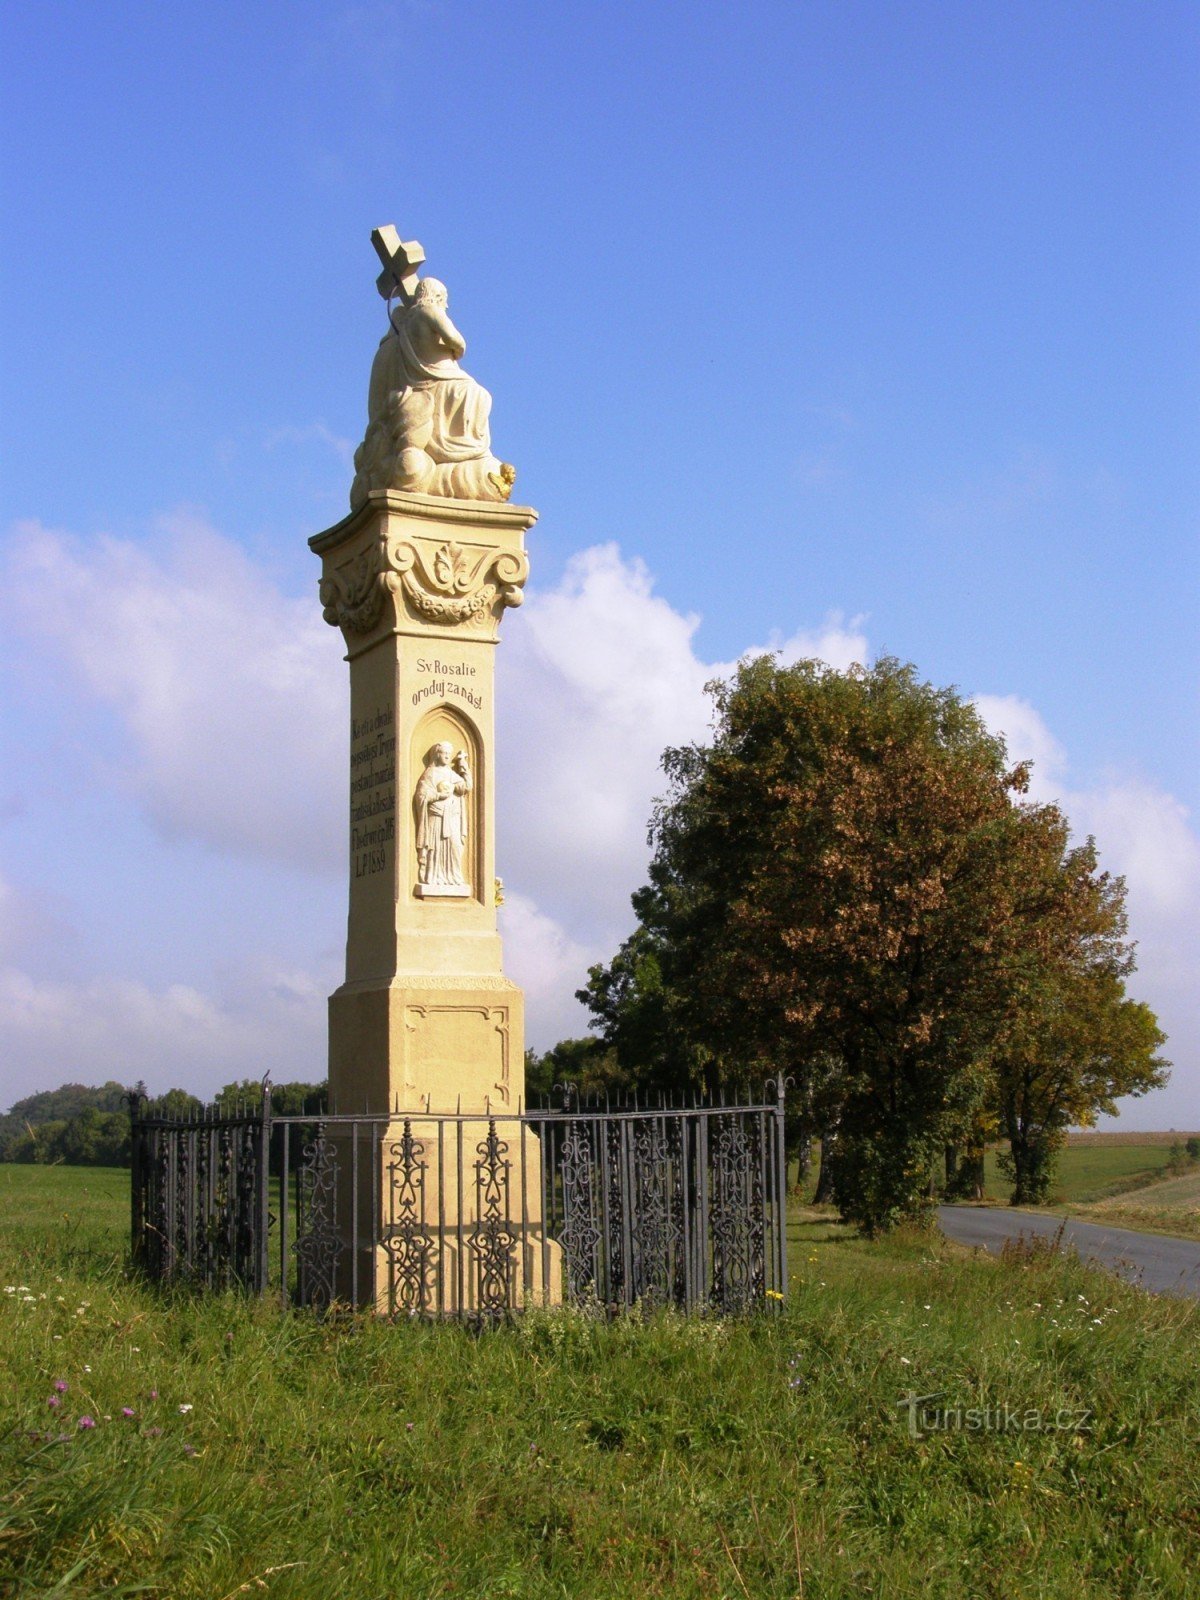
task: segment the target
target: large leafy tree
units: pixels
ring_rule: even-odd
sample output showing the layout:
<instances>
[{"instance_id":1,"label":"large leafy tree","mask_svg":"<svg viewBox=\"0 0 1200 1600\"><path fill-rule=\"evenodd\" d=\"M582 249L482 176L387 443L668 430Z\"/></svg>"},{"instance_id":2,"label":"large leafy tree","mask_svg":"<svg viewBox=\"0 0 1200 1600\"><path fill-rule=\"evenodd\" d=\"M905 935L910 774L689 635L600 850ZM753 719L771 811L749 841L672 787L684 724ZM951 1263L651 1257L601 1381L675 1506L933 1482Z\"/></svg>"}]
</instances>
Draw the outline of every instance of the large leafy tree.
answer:
<instances>
[{"instance_id":1,"label":"large leafy tree","mask_svg":"<svg viewBox=\"0 0 1200 1600\"><path fill-rule=\"evenodd\" d=\"M1165 1039L1150 1008L1126 996L1125 981L1134 966L1133 946L1127 939L1124 881L1099 870L1093 840L1068 848L1063 824L1060 852L1043 863L1044 882L1030 891L1041 912L1028 921L1028 961L1023 983L1015 992L1010 1020L994 1057L992 1095L995 1116L1008 1145L1000 1166L1013 1179L1013 1203L1037 1203L1045 1199L1068 1127L1090 1124L1098 1113L1114 1113L1117 1097L1144 1093L1164 1083L1169 1065L1159 1053Z\"/></svg>"},{"instance_id":2,"label":"large leafy tree","mask_svg":"<svg viewBox=\"0 0 1200 1600\"><path fill-rule=\"evenodd\" d=\"M525 1051L525 1100L529 1107L557 1106L562 1101L586 1102L590 1100L620 1101L633 1087L631 1076L620 1069L615 1049L594 1037L563 1039L541 1055L531 1048Z\"/></svg>"},{"instance_id":3,"label":"large leafy tree","mask_svg":"<svg viewBox=\"0 0 1200 1600\"><path fill-rule=\"evenodd\" d=\"M935 1156L967 1134L987 1102L996 1052L1036 981L1040 951L1029 930L1070 898L1060 873L1065 824L1058 810L1026 802L1027 771L1008 765L1004 746L959 694L920 682L913 668L890 659L841 673L810 661L786 667L767 656L741 666L731 682L712 685L716 712L712 742L665 752L670 791L653 816L650 885L640 898L641 927L608 968L594 969L583 996L625 1065L677 1072L680 1061L726 1077L782 1071L794 1077L799 1115L836 1128L834 1188L843 1213L873 1231L922 1206ZM627 1061L632 1033L644 1059Z\"/></svg>"}]
</instances>

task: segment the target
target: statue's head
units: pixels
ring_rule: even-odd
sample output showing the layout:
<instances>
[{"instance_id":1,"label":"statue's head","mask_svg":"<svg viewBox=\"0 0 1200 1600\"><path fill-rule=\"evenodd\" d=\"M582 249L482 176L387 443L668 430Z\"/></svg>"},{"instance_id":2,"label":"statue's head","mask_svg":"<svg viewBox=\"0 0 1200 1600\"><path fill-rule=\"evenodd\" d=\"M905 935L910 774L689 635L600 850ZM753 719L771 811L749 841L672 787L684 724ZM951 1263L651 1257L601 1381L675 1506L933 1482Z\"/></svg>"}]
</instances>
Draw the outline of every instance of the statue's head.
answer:
<instances>
[{"instance_id":1,"label":"statue's head","mask_svg":"<svg viewBox=\"0 0 1200 1600\"><path fill-rule=\"evenodd\" d=\"M444 283L434 278L428 277L419 280L414 297L414 304L419 305L430 305L445 309L448 303L448 293Z\"/></svg>"},{"instance_id":2,"label":"statue's head","mask_svg":"<svg viewBox=\"0 0 1200 1600\"><path fill-rule=\"evenodd\" d=\"M438 742L432 749L433 764L443 766L449 764L453 753L453 745L448 742Z\"/></svg>"}]
</instances>

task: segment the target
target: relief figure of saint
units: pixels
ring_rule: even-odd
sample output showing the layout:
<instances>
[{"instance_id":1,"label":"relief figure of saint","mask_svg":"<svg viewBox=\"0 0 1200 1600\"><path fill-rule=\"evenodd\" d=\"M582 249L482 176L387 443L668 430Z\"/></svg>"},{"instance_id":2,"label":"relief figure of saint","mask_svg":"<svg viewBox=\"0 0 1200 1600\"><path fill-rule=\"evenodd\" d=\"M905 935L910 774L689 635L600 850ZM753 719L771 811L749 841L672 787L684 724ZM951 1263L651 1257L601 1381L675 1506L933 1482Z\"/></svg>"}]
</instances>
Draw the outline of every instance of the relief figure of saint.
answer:
<instances>
[{"instance_id":1,"label":"relief figure of saint","mask_svg":"<svg viewBox=\"0 0 1200 1600\"><path fill-rule=\"evenodd\" d=\"M464 854L468 833L468 797L473 786L466 751L454 753L451 743L439 742L432 749L414 795L418 878L421 888L435 892L469 894L469 887L464 878Z\"/></svg>"}]
</instances>

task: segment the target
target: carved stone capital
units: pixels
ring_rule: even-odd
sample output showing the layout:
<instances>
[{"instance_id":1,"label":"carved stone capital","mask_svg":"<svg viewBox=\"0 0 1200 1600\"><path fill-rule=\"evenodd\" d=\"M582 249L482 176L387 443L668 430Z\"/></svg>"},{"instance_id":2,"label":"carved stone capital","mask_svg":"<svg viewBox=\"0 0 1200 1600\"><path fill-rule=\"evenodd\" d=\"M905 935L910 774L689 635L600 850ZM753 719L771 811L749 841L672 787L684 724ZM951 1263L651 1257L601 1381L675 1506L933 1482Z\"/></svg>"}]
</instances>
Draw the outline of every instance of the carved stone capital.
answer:
<instances>
[{"instance_id":1,"label":"carved stone capital","mask_svg":"<svg viewBox=\"0 0 1200 1600\"><path fill-rule=\"evenodd\" d=\"M401 594L418 618L443 627L472 626L523 602L523 587L529 572L528 556L521 550L470 550L451 539L434 548L424 548L407 538L382 536L372 541L345 563L335 567L322 579L319 593L325 621L350 633L367 634L379 624L388 596Z\"/></svg>"},{"instance_id":2,"label":"carved stone capital","mask_svg":"<svg viewBox=\"0 0 1200 1600\"><path fill-rule=\"evenodd\" d=\"M399 575L405 597L420 617L439 624L469 624L496 611L521 605L529 567L528 558L523 551L499 550L472 552L451 539L433 551L431 556L412 542L400 539L388 541L388 559L390 571Z\"/></svg>"},{"instance_id":3,"label":"carved stone capital","mask_svg":"<svg viewBox=\"0 0 1200 1600\"><path fill-rule=\"evenodd\" d=\"M342 629L352 650L368 645L368 637L384 627L407 633L494 639L504 609L521 605L529 564L522 537L537 515L527 508L492 506L415 494L381 493L336 526L308 541L324 563L319 593L325 621Z\"/></svg>"}]
</instances>

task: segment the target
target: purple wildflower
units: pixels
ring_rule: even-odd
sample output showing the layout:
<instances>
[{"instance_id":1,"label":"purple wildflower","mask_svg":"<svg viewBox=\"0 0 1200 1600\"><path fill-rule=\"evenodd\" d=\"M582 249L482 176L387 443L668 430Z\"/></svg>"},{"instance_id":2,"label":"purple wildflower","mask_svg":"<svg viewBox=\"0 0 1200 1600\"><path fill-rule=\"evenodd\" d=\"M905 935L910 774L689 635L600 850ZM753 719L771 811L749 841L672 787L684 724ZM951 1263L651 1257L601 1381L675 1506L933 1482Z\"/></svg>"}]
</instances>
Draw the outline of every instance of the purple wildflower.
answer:
<instances>
[{"instance_id":1,"label":"purple wildflower","mask_svg":"<svg viewBox=\"0 0 1200 1600\"><path fill-rule=\"evenodd\" d=\"M149 1392L149 1400L154 1401L158 1399L158 1393L157 1389L151 1389Z\"/></svg>"},{"instance_id":2,"label":"purple wildflower","mask_svg":"<svg viewBox=\"0 0 1200 1600\"><path fill-rule=\"evenodd\" d=\"M136 1414L134 1408L126 1406L127 1407L122 1407L122 1415L127 1418L133 1418Z\"/></svg>"},{"instance_id":3,"label":"purple wildflower","mask_svg":"<svg viewBox=\"0 0 1200 1600\"><path fill-rule=\"evenodd\" d=\"M94 1418L89 1415L85 1414L78 1419L78 1428L82 1430L87 1430L95 1428L96 1422Z\"/></svg>"},{"instance_id":4,"label":"purple wildflower","mask_svg":"<svg viewBox=\"0 0 1200 1600\"><path fill-rule=\"evenodd\" d=\"M65 1394L68 1390L68 1385L65 1380L59 1379L54 1382L53 1387L58 1394Z\"/></svg>"},{"instance_id":5,"label":"purple wildflower","mask_svg":"<svg viewBox=\"0 0 1200 1600\"><path fill-rule=\"evenodd\" d=\"M198 1452L196 1447L188 1442L183 1445L183 1451L186 1457L194 1457Z\"/></svg>"},{"instance_id":6,"label":"purple wildflower","mask_svg":"<svg viewBox=\"0 0 1200 1600\"><path fill-rule=\"evenodd\" d=\"M144 1430L144 1436L156 1438L162 1435L163 1429L156 1426L150 1427Z\"/></svg>"},{"instance_id":7,"label":"purple wildflower","mask_svg":"<svg viewBox=\"0 0 1200 1600\"><path fill-rule=\"evenodd\" d=\"M57 1408L61 1406L61 1398L56 1394L52 1394L47 1401L47 1405L52 1408Z\"/></svg>"}]
</instances>

